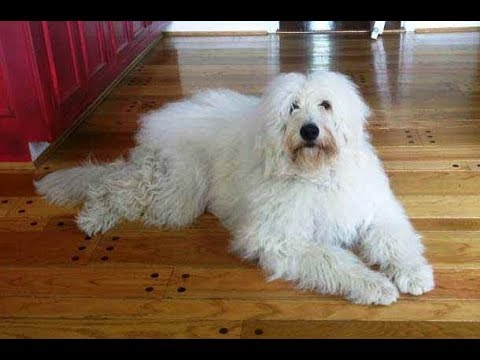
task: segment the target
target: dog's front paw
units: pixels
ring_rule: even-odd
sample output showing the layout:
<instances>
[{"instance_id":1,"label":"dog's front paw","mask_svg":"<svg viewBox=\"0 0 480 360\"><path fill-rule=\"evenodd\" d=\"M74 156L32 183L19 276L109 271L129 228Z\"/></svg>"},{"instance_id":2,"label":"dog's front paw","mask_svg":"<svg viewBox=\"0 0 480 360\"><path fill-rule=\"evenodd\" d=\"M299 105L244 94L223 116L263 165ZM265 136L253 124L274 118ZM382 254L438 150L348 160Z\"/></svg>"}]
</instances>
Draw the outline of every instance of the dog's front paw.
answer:
<instances>
[{"instance_id":1,"label":"dog's front paw","mask_svg":"<svg viewBox=\"0 0 480 360\"><path fill-rule=\"evenodd\" d=\"M357 304L368 305L372 304L377 305L390 305L398 299L399 293L394 284L385 276L378 274L378 276L370 276L359 280L352 284L354 287L346 297L351 301Z\"/></svg>"},{"instance_id":2,"label":"dog's front paw","mask_svg":"<svg viewBox=\"0 0 480 360\"><path fill-rule=\"evenodd\" d=\"M395 284L402 293L408 293L414 295L420 295L426 292L433 290L434 286L435 286L433 272L431 265L423 264L416 267L398 267L390 271L390 276Z\"/></svg>"}]
</instances>

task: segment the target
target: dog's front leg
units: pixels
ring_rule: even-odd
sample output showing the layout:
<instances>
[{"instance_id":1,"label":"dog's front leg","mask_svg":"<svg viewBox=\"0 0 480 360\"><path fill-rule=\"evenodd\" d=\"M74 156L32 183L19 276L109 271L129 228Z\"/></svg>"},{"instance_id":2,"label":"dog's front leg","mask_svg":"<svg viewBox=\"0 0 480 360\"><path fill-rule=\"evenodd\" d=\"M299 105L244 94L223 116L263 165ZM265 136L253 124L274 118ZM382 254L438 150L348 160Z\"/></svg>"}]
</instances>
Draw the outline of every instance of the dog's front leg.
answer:
<instances>
[{"instance_id":1,"label":"dog's front leg","mask_svg":"<svg viewBox=\"0 0 480 360\"><path fill-rule=\"evenodd\" d=\"M248 205L234 232L232 249L243 257L249 259L258 259L261 267L270 275L270 279L280 278L294 282L302 289L314 290L324 294L342 295L357 304L378 304L387 305L393 303L399 296L398 290L385 274L373 271L353 253L338 246L317 243L311 240L315 234L315 223L310 210L314 204L309 204L311 198L302 186L295 183L283 187L274 183L265 182L265 187L258 186L248 199Z\"/></svg>"},{"instance_id":2,"label":"dog's front leg","mask_svg":"<svg viewBox=\"0 0 480 360\"><path fill-rule=\"evenodd\" d=\"M294 252L290 248L287 252L281 251L262 251L259 257L260 265L271 275L270 279L281 278L296 282L300 288L317 291L324 294L333 294L342 295L351 301L358 304L373 304L388 305L394 302L399 296L398 291L388 278L384 274L373 271L351 252L340 247L305 244L299 248L299 242L296 242Z\"/></svg>"},{"instance_id":3,"label":"dog's front leg","mask_svg":"<svg viewBox=\"0 0 480 360\"><path fill-rule=\"evenodd\" d=\"M393 281L401 292L419 295L434 289L434 280L432 268L423 255L424 249L421 238L415 231L400 204L393 197L377 212L360 243L360 254L368 263L380 265L380 269Z\"/></svg>"}]
</instances>

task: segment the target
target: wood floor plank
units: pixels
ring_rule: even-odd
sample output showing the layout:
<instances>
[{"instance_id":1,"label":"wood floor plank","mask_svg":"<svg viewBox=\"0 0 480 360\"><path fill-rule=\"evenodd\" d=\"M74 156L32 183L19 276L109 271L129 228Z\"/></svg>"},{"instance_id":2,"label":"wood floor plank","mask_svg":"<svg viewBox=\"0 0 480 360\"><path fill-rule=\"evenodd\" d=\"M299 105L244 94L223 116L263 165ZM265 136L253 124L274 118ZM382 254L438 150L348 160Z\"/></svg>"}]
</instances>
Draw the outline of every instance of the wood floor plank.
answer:
<instances>
[{"instance_id":1,"label":"wood floor plank","mask_svg":"<svg viewBox=\"0 0 480 360\"><path fill-rule=\"evenodd\" d=\"M375 146L410 146L414 147L419 146L423 146L423 143L419 135L417 130L412 130L394 129L388 128L390 129L370 129L369 132L371 136L372 144Z\"/></svg>"},{"instance_id":2,"label":"wood floor plank","mask_svg":"<svg viewBox=\"0 0 480 360\"><path fill-rule=\"evenodd\" d=\"M471 159L459 157L446 160L410 160L406 159L402 160L387 160L383 161L384 168L390 173L402 171L406 171L411 173L411 176L415 176L419 172L441 172L448 171L457 173L461 171L465 171L472 172L472 165L476 165L480 160ZM424 190L431 192L436 190L429 187ZM458 167L453 166L458 164Z\"/></svg>"},{"instance_id":3,"label":"wood floor plank","mask_svg":"<svg viewBox=\"0 0 480 360\"><path fill-rule=\"evenodd\" d=\"M392 171L388 172L391 186L396 195L416 195L414 194L423 195L476 195L480 193L480 172L468 171L463 170L469 170L468 164L459 164L455 163L450 166L450 171Z\"/></svg>"},{"instance_id":4,"label":"wood floor plank","mask_svg":"<svg viewBox=\"0 0 480 360\"><path fill-rule=\"evenodd\" d=\"M31 171L26 173L0 173L0 198L7 197L13 197L18 196L22 197L27 196L36 196L35 190L33 184L34 175Z\"/></svg>"},{"instance_id":5,"label":"wood floor plank","mask_svg":"<svg viewBox=\"0 0 480 360\"><path fill-rule=\"evenodd\" d=\"M424 231L480 231L480 219L476 218L415 218L411 218L411 222L417 230Z\"/></svg>"},{"instance_id":6,"label":"wood floor plank","mask_svg":"<svg viewBox=\"0 0 480 360\"><path fill-rule=\"evenodd\" d=\"M7 236L6 232L7 233L20 232L42 232L45 228L50 218L36 216L8 217L7 216L3 217L0 217L0 236Z\"/></svg>"},{"instance_id":7,"label":"wood floor plank","mask_svg":"<svg viewBox=\"0 0 480 360\"><path fill-rule=\"evenodd\" d=\"M186 267L176 266L167 290L166 297L183 299L188 298L229 298L233 299L274 298L312 298L319 297L327 299L333 296L320 296L313 292L303 292L295 289L292 283L281 280L276 280L269 283L264 273L259 268L222 268L218 267L214 268Z\"/></svg>"},{"instance_id":8,"label":"wood floor plank","mask_svg":"<svg viewBox=\"0 0 480 360\"><path fill-rule=\"evenodd\" d=\"M80 267L60 267L56 266L48 267L37 266L33 267L16 267L2 268L0 275L0 297L7 296L26 296L63 298L68 297L103 298L115 297L123 299L137 297L146 299L163 297L173 269L167 266L146 266L135 268L112 267L110 268L90 266Z\"/></svg>"},{"instance_id":9,"label":"wood floor plank","mask_svg":"<svg viewBox=\"0 0 480 360\"><path fill-rule=\"evenodd\" d=\"M471 218L476 219L480 218L480 195L399 195L398 197L406 209L407 214L412 218Z\"/></svg>"},{"instance_id":10,"label":"wood floor plank","mask_svg":"<svg viewBox=\"0 0 480 360\"><path fill-rule=\"evenodd\" d=\"M91 134L94 133L104 133L108 134L115 133L133 133L139 128L139 118L141 114L147 111L146 108L144 111L131 113L122 113L117 111L109 114L101 113L95 113L85 120L84 126L79 129L79 132Z\"/></svg>"},{"instance_id":11,"label":"wood floor plank","mask_svg":"<svg viewBox=\"0 0 480 360\"><path fill-rule=\"evenodd\" d=\"M422 231L421 233L426 249L426 256L434 263L437 268L475 268L480 267L480 232L456 231Z\"/></svg>"},{"instance_id":12,"label":"wood floor plank","mask_svg":"<svg viewBox=\"0 0 480 360\"><path fill-rule=\"evenodd\" d=\"M100 243L91 259L92 263L127 264L162 264L166 265L187 264L196 264L208 266L224 265L229 266L241 266L241 260L228 252L228 239L225 235L225 229L219 229L216 233L214 229L198 229L195 231L189 230L154 232L136 234L132 232L127 233L113 232L120 238L117 242L111 240L114 235L105 237ZM110 246L115 248L111 251L104 251ZM108 256L108 261L102 261L103 256Z\"/></svg>"},{"instance_id":13,"label":"wood floor plank","mask_svg":"<svg viewBox=\"0 0 480 360\"><path fill-rule=\"evenodd\" d=\"M419 132L421 138L424 143L429 143L435 140L435 143L442 144L465 146L468 145L480 145L480 128L455 128L455 132L450 129L446 129L438 128L428 133L424 130Z\"/></svg>"},{"instance_id":14,"label":"wood floor plank","mask_svg":"<svg viewBox=\"0 0 480 360\"><path fill-rule=\"evenodd\" d=\"M32 197L24 197L20 198L16 204L5 216L12 217L33 217L37 216L46 217L64 215L72 215L77 213L79 209L78 207L60 206L52 205L42 198L37 196L36 197L30 196Z\"/></svg>"},{"instance_id":15,"label":"wood floor plank","mask_svg":"<svg viewBox=\"0 0 480 360\"><path fill-rule=\"evenodd\" d=\"M259 338L282 339L290 338L305 339L315 339L317 338L328 339L426 339L430 338L441 339L459 338L470 339L477 339L480 332L480 324L467 322L440 322L436 321L428 322L417 321L413 322L404 322L390 321L384 322L362 321L281 321L248 321L243 323L242 332L242 338L250 339Z\"/></svg>"},{"instance_id":16,"label":"wood floor plank","mask_svg":"<svg viewBox=\"0 0 480 360\"><path fill-rule=\"evenodd\" d=\"M0 326L0 338L68 339L108 338L117 339L127 339L136 338L141 339L150 338L154 339L193 338L239 338L241 331L241 322L216 321L174 322L157 321L153 322L139 322L135 320L110 321L106 320L74 320L54 319L50 320L26 319L2 319ZM220 332L220 329L228 329L227 333Z\"/></svg>"},{"instance_id":17,"label":"wood floor plank","mask_svg":"<svg viewBox=\"0 0 480 360\"><path fill-rule=\"evenodd\" d=\"M85 236L79 232L73 232L69 233L60 231L51 232L35 231L14 232L9 232L0 232L0 266L43 266L58 265L79 266L88 262L92 253L95 248L97 239L85 240ZM85 246L85 250L79 250L80 246Z\"/></svg>"},{"instance_id":18,"label":"wood floor plank","mask_svg":"<svg viewBox=\"0 0 480 360\"><path fill-rule=\"evenodd\" d=\"M305 292L295 289L292 283L281 280L267 282L266 277L260 269L254 268L217 268L183 267L177 266L167 289L166 297L182 299L191 298L265 299L319 298L325 300L340 297L323 295L313 292ZM417 298L410 295L401 295L405 299L419 299L416 301L425 301L429 299L480 300L480 265L477 261L474 268L435 268L434 272L436 285L434 290Z\"/></svg>"},{"instance_id":19,"label":"wood floor plank","mask_svg":"<svg viewBox=\"0 0 480 360\"><path fill-rule=\"evenodd\" d=\"M17 206L17 203L21 200L17 197L7 196L0 196L0 217L4 217Z\"/></svg>"},{"instance_id":20,"label":"wood floor plank","mask_svg":"<svg viewBox=\"0 0 480 360\"><path fill-rule=\"evenodd\" d=\"M447 161L451 165L453 161L468 160L478 162L480 158L480 147L477 145L473 146L438 146L438 144L431 144L433 145L424 144L427 146L422 147L406 146L402 147L386 146L377 146L377 152L381 160L387 164L391 161L402 161L409 162L418 161L422 162L439 161Z\"/></svg>"},{"instance_id":21,"label":"wood floor plank","mask_svg":"<svg viewBox=\"0 0 480 360\"><path fill-rule=\"evenodd\" d=\"M115 298L99 298L95 301L86 297L35 297L27 296L3 297L0 309L0 324L6 319L59 319L122 320L135 319L139 322L154 321L180 322L185 321L238 321L259 320L278 321L282 320L295 321L373 321L377 322L390 321L426 322L431 321L454 322L478 322L480 302L476 300L440 300L425 301L401 300L391 306L364 306L352 304L343 299L298 298L286 299L161 299L149 293L143 299L139 297Z\"/></svg>"}]
</instances>

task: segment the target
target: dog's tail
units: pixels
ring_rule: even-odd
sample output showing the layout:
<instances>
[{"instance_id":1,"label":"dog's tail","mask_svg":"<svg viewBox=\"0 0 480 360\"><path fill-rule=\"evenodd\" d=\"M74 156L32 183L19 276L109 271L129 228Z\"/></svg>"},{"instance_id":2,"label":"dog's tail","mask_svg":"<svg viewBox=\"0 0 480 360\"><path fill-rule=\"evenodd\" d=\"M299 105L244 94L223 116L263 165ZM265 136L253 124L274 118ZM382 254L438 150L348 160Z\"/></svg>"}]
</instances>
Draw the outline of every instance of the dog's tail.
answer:
<instances>
[{"instance_id":1,"label":"dog's tail","mask_svg":"<svg viewBox=\"0 0 480 360\"><path fill-rule=\"evenodd\" d=\"M111 172L115 168L110 164L95 164L90 162L80 166L56 171L47 175L38 181L34 181L34 185L38 193L48 201L60 205L74 205L84 200L89 187L94 186L101 183L102 179Z\"/></svg>"}]
</instances>

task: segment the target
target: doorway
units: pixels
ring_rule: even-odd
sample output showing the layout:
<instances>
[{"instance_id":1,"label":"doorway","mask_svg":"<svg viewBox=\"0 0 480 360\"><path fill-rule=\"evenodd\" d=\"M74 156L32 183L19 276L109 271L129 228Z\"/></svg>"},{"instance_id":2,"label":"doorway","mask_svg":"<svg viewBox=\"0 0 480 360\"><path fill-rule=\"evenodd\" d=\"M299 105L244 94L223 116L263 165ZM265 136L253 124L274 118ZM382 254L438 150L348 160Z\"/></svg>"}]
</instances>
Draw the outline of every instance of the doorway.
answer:
<instances>
[{"instance_id":1,"label":"doorway","mask_svg":"<svg viewBox=\"0 0 480 360\"><path fill-rule=\"evenodd\" d=\"M279 32L354 32L372 32L374 21L280 21ZM399 32L403 30L401 26L401 21L386 21L385 27L385 31Z\"/></svg>"}]
</instances>

